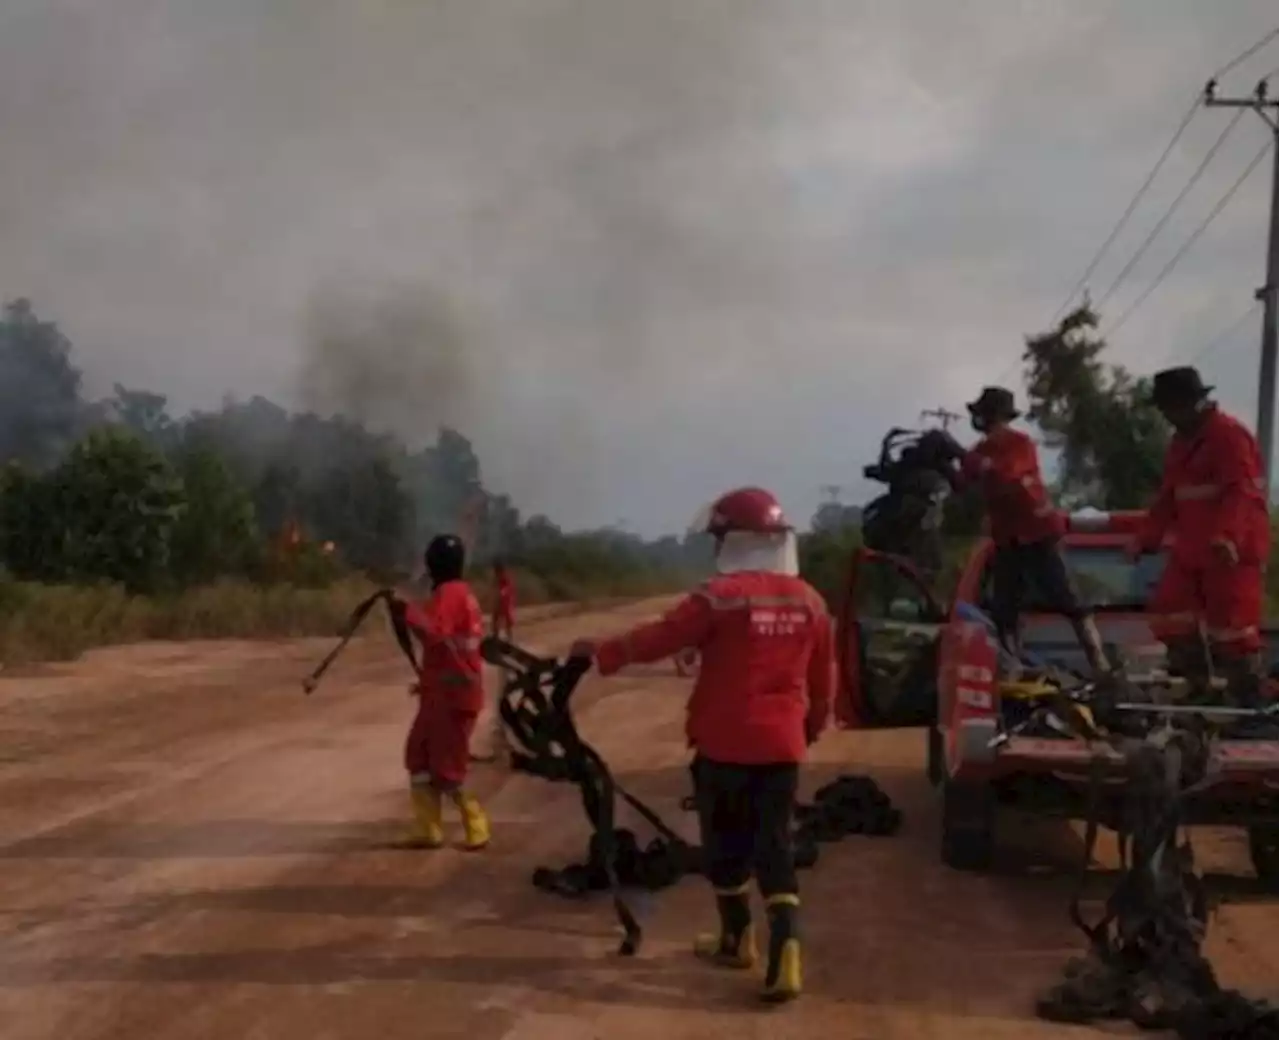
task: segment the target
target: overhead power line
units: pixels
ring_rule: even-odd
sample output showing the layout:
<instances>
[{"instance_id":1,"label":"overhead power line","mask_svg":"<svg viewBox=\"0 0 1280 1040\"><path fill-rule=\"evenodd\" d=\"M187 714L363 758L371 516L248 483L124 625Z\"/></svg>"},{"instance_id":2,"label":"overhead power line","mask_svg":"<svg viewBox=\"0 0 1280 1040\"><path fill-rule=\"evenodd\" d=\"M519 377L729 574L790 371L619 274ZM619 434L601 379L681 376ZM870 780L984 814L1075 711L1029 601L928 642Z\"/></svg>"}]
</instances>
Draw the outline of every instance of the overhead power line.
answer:
<instances>
[{"instance_id":1,"label":"overhead power line","mask_svg":"<svg viewBox=\"0 0 1280 1040\"><path fill-rule=\"evenodd\" d=\"M1155 164L1130 200L1122 214L1092 258L1052 318L1054 323L1063 315L1087 284L1089 279L1125 227L1189 125L1201 104L1201 93L1197 93ZM1280 32L1274 29L1216 71L1211 78L1217 79L1227 74L1277 38Z\"/></svg>"},{"instance_id":2,"label":"overhead power line","mask_svg":"<svg viewBox=\"0 0 1280 1040\"><path fill-rule=\"evenodd\" d=\"M1125 226L1201 106L1199 94L1186 113L1160 156L1134 195L1116 223L1054 315L1052 321L1057 321L1086 286L1089 279Z\"/></svg>"},{"instance_id":3,"label":"overhead power line","mask_svg":"<svg viewBox=\"0 0 1280 1040\"><path fill-rule=\"evenodd\" d=\"M1264 47L1280 36L1280 30L1272 30L1231 61L1215 72L1212 78L1217 79L1233 70Z\"/></svg>"},{"instance_id":4,"label":"overhead power line","mask_svg":"<svg viewBox=\"0 0 1280 1040\"><path fill-rule=\"evenodd\" d=\"M1217 217L1271 149L1273 143L1267 142L1228 190L1223 195L1208 214L1145 290L1140 294L1105 335L1109 337L1116 333L1162 283Z\"/></svg>"},{"instance_id":5,"label":"overhead power line","mask_svg":"<svg viewBox=\"0 0 1280 1040\"><path fill-rule=\"evenodd\" d=\"M1170 204L1135 252L1104 293L1097 304L1100 311L1123 283L1170 220L1189 193L1199 181L1235 126L1243 116L1242 109L1229 121L1184 187Z\"/></svg>"},{"instance_id":6,"label":"overhead power line","mask_svg":"<svg viewBox=\"0 0 1280 1040\"><path fill-rule=\"evenodd\" d=\"M1212 353L1231 338L1251 319L1255 316L1258 306L1256 300L1234 317L1230 323L1224 326L1198 349L1186 358L1185 363L1192 365ZM1165 354L1156 367L1163 368L1179 358L1182 352L1175 350Z\"/></svg>"}]
</instances>

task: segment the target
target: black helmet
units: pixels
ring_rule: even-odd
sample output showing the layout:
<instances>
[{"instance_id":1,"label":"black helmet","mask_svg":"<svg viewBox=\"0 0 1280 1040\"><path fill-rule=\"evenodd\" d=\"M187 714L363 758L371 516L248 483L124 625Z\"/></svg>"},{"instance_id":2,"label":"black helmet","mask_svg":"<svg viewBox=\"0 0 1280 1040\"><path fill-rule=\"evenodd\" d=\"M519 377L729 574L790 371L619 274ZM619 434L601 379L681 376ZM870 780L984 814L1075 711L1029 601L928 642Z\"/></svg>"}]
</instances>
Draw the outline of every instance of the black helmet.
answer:
<instances>
[{"instance_id":1,"label":"black helmet","mask_svg":"<svg viewBox=\"0 0 1280 1040\"><path fill-rule=\"evenodd\" d=\"M424 564L433 586L437 587L445 582L461 579L465 568L466 552L464 543L457 535L443 534L433 538L427 547L424 556Z\"/></svg>"}]
</instances>

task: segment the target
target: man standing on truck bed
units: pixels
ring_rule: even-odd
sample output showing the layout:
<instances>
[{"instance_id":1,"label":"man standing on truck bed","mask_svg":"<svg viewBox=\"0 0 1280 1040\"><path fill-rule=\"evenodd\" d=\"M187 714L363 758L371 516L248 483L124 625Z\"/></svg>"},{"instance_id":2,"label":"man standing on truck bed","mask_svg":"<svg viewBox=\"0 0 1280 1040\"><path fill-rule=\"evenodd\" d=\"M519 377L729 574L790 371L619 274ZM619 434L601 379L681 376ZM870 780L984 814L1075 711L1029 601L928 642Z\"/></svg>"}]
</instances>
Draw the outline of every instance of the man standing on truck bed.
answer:
<instances>
[{"instance_id":1,"label":"man standing on truck bed","mask_svg":"<svg viewBox=\"0 0 1280 1040\"><path fill-rule=\"evenodd\" d=\"M984 498L994 549L992 611L1000 643L1016 658L1021 659L1019 619L1028 579L1037 585L1044 600L1069 620L1095 677L1106 674L1110 669L1092 613L1081 603L1059 546L1065 530L1062 514L1053 506L1043 485L1036 447L1031 438L1010 424L1020 416L1011 390L987 386L976 401L967 404L973 428L984 436L967 452L952 440L953 453L960 461L961 481L977 484Z\"/></svg>"},{"instance_id":2,"label":"man standing on truck bed","mask_svg":"<svg viewBox=\"0 0 1280 1040\"><path fill-rule=\"evenodd\" d=\"M1155 373L1151 401L1175 430L1165 458L1162 484L1132 549L1134 555L1157 550L1166 537L1173 537L1168 562L1149 604L1154 635L1167 645L1170 670L1182 674L1199 694L1205 693L1211 666L1226 678L1228 698L1250 707L1259 700L1261 679L1260 638L1264 566L1270 533L1257 440L1240 422L1219 410L1195 367L1177 367ZM1202 632L1209 645L1209 658L1205 654Z\"/></svg>"}]
</instances>

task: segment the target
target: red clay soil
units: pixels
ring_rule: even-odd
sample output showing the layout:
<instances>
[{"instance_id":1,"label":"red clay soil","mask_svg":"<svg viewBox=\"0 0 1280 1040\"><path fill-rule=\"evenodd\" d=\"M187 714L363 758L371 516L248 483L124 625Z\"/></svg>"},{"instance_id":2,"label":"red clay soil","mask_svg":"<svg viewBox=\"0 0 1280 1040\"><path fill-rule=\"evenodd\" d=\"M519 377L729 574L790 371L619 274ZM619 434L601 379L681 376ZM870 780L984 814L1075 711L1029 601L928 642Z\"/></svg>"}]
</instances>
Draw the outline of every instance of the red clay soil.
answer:
<instances>
[{"instance_id":1,"label":"red clay soil","mask_svg":"<svg viewBox=\"0 0 1280 1040\"><path fill-rule=\"evenodd\" d=\"M803 875L808 994L795 1006L767 1012L754 1005L752 981L696 964L688 952L691 933L710 920L710 896L695 878L648 901L646 947L634 961L616 958L617 933L608 900L564 901L532 889L531 870L582 858L587 834L575 789L478 765L475 779L493 818L494 844L483 853L405 851L390 847L407 822L400 748L411 709L404 663L383 639L354 645L311 699L302 697L299 681L329 643L310 640L287 643L164 644L114 649L0 679L0 1036L5 1040L434 1040L635 1040L688 1038L1020 1040L1089 1034L1035 1021L1030 1011L1035 994L1081 944L1065 913L1079 839L1065 825L1011 822L1001 867L988 877L954 873L937 862L937 809L923 773L920 731L830 735L805 778L811 788L841 771L872 772L907 815L904 830L894 838L853 838L823 848L819 867ZM676 808L687 787L681 720L686 682L667 664L608 681L591 679L583 692L581 726L631 788L685 828L693 822ZM1235 894L1213 921L1209 946L1224 981L1274 998L1277 975L1276 896ZM549 652L578 634L607 632L655 610L652 602L578 617L528 621L520 636ZM1198 841L1202 859L1215 870L1248 873L1240 836L1222 831Z\"/></svg>"}]
</instances>

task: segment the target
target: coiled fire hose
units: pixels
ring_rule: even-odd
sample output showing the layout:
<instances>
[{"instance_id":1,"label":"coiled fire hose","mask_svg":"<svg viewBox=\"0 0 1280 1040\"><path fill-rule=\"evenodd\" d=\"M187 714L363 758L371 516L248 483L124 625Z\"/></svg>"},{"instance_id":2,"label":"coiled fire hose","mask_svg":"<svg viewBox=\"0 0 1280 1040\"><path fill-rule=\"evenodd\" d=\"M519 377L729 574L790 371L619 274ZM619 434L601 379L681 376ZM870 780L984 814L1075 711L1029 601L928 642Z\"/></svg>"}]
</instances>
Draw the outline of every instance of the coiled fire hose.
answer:
<instances>
[{"instance_id":1,"label":"coiled fire hose","mask_svg":"<svg viewBox=\"0 0 1280 1040\"><path fill-rule=\"evenodd\" d=\"M507 679L499 708L505 727L522 750L510 752L512 768L553 781L577 784L592 831L585 861L557 869L539 866L532 875L536 888L572 899L600 889L610 891L625 935L620 951L625 955L636 953L643 933L622 889L659 890L702 870L701 848L686 841L650 807L620 786L599 754L579 735L570 708L571 696L590 662L546 660L493 637L481 644L484 659L505 671ZM848 834L892 835L901 827L902 816L870 777L845 775L816 791L813 804L796 806L796 866L807 869L817 863L819 843L836 841ZM642 848L633 831L615 826L616 802L619 797L653 828L657 836ZM681 803L684 810L695 808L692 797Z\"/></svg>"}]
</instances>

